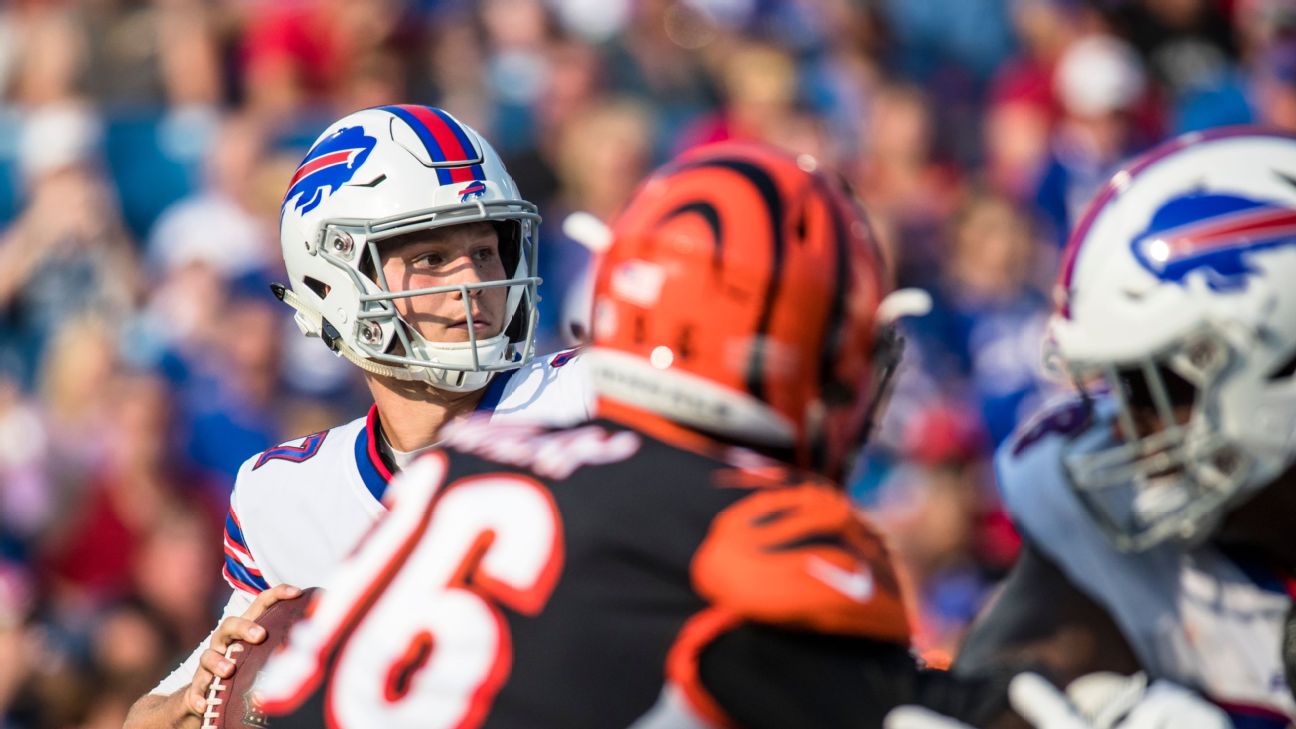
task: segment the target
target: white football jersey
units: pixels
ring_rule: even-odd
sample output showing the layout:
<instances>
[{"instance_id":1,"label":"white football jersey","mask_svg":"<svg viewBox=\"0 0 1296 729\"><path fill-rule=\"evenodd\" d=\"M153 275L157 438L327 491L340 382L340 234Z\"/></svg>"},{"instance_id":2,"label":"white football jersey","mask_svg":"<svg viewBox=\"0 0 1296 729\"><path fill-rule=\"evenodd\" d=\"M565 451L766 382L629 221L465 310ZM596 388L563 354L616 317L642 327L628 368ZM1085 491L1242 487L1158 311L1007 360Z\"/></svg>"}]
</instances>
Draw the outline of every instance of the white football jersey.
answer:
<instances>
[{"instance_id":1,"label":"white football jersey","mask_svg":"<svg viewBox=\"0 0 1296 729\"><path fill-rule=\"evenodd\" d=\"M376 406L367 415L347 424L286 443L249 458L240 469L234 487L224 535L224 577L234 590L221 618L241 615L260 591L282 582L305 588L319 585L384 511L382 500L392 474L379 455ZM587 420L593 411L594 394L578 351L572 350L535 359L523 368L501 372L494 377L476 411L491 413L491 421L561 426ZM191 682L207 640L179 667L151 692L167 695Z\"/></svg>"},{"instance_id":2,"label":"white football jersey","mask_svg":"<svg viewBox=\"0 0 1296 729\"><path fill-rule=\"evenodd\" d=\"M1101 404L1092 418L1083 402L1071 401L1045 410L1000 447L996 460L1000 488L1007 508L1030 542L1058 566L1074 585L1104 607L1120 629L1149 674L1196 689L1228 711L1239 727L1286 727L1296 718L1296 705L1285 678L1282 651L1284 620L1293 603L1278 575L1237 562L1208 544L1191 550L1168 542L1142 552L1122 552L1115 548L1069 486L1062 462L1063 449L1096 446L1112 436Z\"/></svg>"}]
</instances>

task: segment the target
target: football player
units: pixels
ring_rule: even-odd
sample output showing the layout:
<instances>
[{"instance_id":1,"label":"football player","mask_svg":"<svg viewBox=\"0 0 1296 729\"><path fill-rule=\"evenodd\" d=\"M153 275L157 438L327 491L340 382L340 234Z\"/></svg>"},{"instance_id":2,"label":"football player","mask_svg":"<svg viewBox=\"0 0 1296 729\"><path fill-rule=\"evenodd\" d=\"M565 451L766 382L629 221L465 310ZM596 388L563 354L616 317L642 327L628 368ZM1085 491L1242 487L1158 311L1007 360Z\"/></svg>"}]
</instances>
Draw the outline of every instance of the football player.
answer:
<instances>
[{"instance_id":1,"label":"football player","mask_svg":"<svg viewBox=\"0 0 1296 729\"><path fill-rule=\"evenodd\" d=\"M870 726L901 701L926 704L975 721L1001 709L1003 692L993 680L954 685L947 674L919 669L908 649L909 625L887 549L836 482L862 440L898 352L889 321L905 309L903 296L894 296L858 206L810 157L794 158L758 145L724 144L697 149L663 168L642 186L616 224L595 281L590 367L598 394L597 419L563 429L463 421L449 428L441 448L418 459L392 484L389 514L327 583L327 591L261 675L258 687L274 727L515 727Z\"/></svg>"},{"instance_id":2,"label":"football player","mask_svg":"<svg viewBox=\"0 0 1296 729\"><path fill-rule=\"evenodd\" d=\"M1296 138L1257 130L1233 129L1187 135L1156 149L1116 174L1095 199L1067 245L1048 345L1051 360L1079 387L1080 397L1043 412L1003 446L996 459L1003 498L1026 539L1023 554L994 605L975 625L954 666L963 676L1023 663L1043 667L1062 685L1090 671L1136 671L1194 688L1227 711L1238 727L1284 727L1296 720L1296 618L1291 607L1296 574L1296 195Z\"/></svg>"},{"instance_id":3,"label":"football player","mask_svg":"<svg viewBox=\"0 0 1296 729\"><path fill-rule=\"evenodd\" d=\"M275 295L294 308L301 330L362 369L375 403L364 418L269 449L245 461L235 483L224 538L224 576L233 589L218 628L180 667L133 707L127 727L199 726L212 676L230 677L236 666L223 655L231 639L259 643L265 633L252 622L274 601L299 595L299 587L316 586L384 510L381 502L391 475L439 439L444 423L475 410L496 421L563 423L587 418L593 397L575 351L533 359L537 295L536 234L539 218L535 205L523 199L495 151L477 132L437 108L400 104L360 111L338 120L317 139L290 182L282 205L280 240L291 287L275 286Z\"/></svg>"}]
</instances>

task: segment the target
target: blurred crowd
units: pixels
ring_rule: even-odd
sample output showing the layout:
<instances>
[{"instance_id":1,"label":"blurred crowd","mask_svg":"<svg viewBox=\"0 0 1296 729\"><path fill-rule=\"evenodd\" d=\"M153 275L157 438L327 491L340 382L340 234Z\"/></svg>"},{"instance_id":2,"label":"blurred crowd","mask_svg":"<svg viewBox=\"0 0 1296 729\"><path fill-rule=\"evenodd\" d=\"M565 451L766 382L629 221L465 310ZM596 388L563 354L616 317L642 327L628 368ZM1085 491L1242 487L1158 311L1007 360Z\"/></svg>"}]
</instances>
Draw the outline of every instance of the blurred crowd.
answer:
<instances>
[{"instance_id":1,"label":"blurred crowd","mask_svg":"<svg viewBox=\"0 0 1296 729\"><path fill-rule=\"evenodd\" d=\"M207 633L222 602L220 523L238 465L257 450L361 415L368 398L354 369L299 333L266 285L281 279L276 226L281 195L305 148L328 121L359 108L402 101L442 106L492 139L524 193L542 209L542 351L569 345L575 333L567 324L592 254L561 225L575 211L609 220L648 169L689 146L722 139L761 139L835 165L860 194L901 283L930 290L935 309L906 330L909 347L891 408L850 488L886 529L911 582L921 649L946 656L1015 556L1016 535L997 505L989 454L1051 392L1037 364L1054 268L1066 231L1094 189L1128 156L1174 133L1228 124L1261 123L1296 130L1296 2L1285 0L13 0L0 4L0 729L120 726L125 710Z\"/></svg>"}]
</instances>

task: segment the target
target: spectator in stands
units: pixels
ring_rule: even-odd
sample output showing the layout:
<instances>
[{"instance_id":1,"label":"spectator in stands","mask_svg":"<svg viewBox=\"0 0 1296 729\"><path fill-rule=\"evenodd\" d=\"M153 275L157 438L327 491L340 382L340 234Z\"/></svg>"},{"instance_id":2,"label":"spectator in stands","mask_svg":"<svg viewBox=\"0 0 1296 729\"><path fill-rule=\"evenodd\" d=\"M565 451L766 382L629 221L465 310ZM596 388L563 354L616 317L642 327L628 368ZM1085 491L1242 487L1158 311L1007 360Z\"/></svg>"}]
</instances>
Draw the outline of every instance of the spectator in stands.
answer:
<instances>
[{"instance_id":1,"label":"spectator in stands","mask_svg":"<svg viewBox=\"0 0 1296 729\"><path fill-rule=\"evenodd\" d=\"M906 285L932 285L940 276L942 223L957 207L961 183L957 170L937 159L934 143L937 122L928 98L919 87L908 85L889 85L878 90L872 99L869 115L859 123L860 153L850 177L869 211L872 219L896 245L896 267L900 280Z\"/></svg>"},{"instance_id":2,"label":"spectator in stands","mask_svg":"<svg viewBox=\"0 0 1296 729\"><path fill-rule=\"evenodd\" d=\"M133 577L131 567L146 537L169 513L180 498L202 503L204 491L178 473L175 464L170 399L164 381L153 376L118 372L109 380L107 413L111 426L101 437L108 445L104 457L89 479L80 509L68 516L59 533L46 548L45 564L59 591L69 594L67 599L100 603L129 594Z\"/></svg>"},{"instance_id":3,"label":"spectator in stands","mask_svg":"<svg viewBox=\"0 0 1296 729\"><path fill-rule=\"evenodd\" d=\"M1070 44L1059 61L1053 76L1054 89L1064 113L1053 135L1049 163L1036 193L1036 201L1051 228L1050 234L1060 247L1072 225L1077 221L1082 208L1119 164L1150 141L1137 124L1137 115L1147 100L1148 80L1142 61L1129 44L1110 34L1092 34Z\"/></svg>"},{"instance_id":4,"label":"spectator in stands","mask_svg":"<svg viewBox=\"0 0 1296 729\"><path fill-rule=\"evenodd\" d=\"M1282 41L1265 50L1260 54L1253 76L1254 87L1252 97L1258 119L1261 123L1296 133L1296 39Z\"/></svg>"},{"instance_id":5,"label":"spectator in stands","mask_svg":"<svg viewBox=\"0 0 1296 729\"><path fill-rule=\"evenodd\" d=\"M1022 47L998 68L991 84L983 127L984 167L983 180L991 189L1028 202L1036 189L1048 161L1048 148L1053 125L1060 115L1060 108L1053 90L1053 78L1056 65L1064 50L1076 37L1085 22L1085 13L1072 0L1020 0L1013 4L1013 21Z\"/></svg>"},{"instance_id":6,"label":"spectator in stands","mask_svg":"<svg viewBox=\"0 0 1296 729\"><path fill-rule=\"evenodd\" d=\"M562 226L569 213L584 212L604 222L610 221L629 197L646 172L651 161L652 121L648 109L636 101L624 99L603 101L561 129L556 151L556 171L558 186L543 208L546 218L541 232L540 275L553 287L540 304L542 328L539 334L541 352L572 345L572 333L560 328L565 319L564 310L588 283L585 279L594 255L586 244L571 239Z\"/></svg>"},{"instance_id":7,"label":"spectator in stands","mask_svg":"<svg viewBox=\"0 0 1296 729\"><path fill-rule=\"evenodd\" d=\"M271 223L259 215L253 178L260 163L268 153L267 133L262 123L246 116L228 118L222 125L207 154L203 171L203 184L200 190L166 208L158 218L149 236L148 256L152 269L163 276L177 268L195 264L207 265L224 280L265 271L278 261L277 232L267 227Z\"/></svg>"},{"instance_id":8,"label":"spectator in stands","mask_svg":"<svg viewBox=\"0 0 1296 729\"><path fill-rule=\"evenodd\" d=\"M215 107L222 101L225 91L222 75L216 8L200 0L172 0L142 3L123 0L108 0L104 2L79 3L79 19L87 53L85 78L87 94L109 109L130 106L155 109L168 105L180 110Z\"/></svg>"},{"instance_id":9,"label":"spectator in stands","mask_svg":"<svg viewBox=\"0 0 1296 729\"><path fill-rule=\"evenodd\" d=\"M48 524L57 506L49 465L50 445L42 413L35 402L26 398L16 383L0 374L0 562L25 556L28 544L35 539Z\"/></svg>"},{"instance_id":10,"label":"spectator in stands","mask_svg":"<svg viewBox=\"0 0 1296 729\"><path fill-rule=\"evenodd\" d=\"M349 95L341 93L355 76L358 65L370 62L395 43L401 12L400 4L392 0L308 0L286 4L275 0L259 0L250 4L242 40L243 85L250 110L264 120L280 120L302 109L335 104Z\"/></svg>"},{"instance_id":11,"label":"spectator in stands","mask_svg":"<svg viewBox=\"0 0 1296 729\"><path fill-rule=\"evenodd\" d=\"M5 324L0 349L19 362L23 383L31 384L34 366L48 340L55 335L64 322L91 311L108 327L120 326L138 298L140 279L134 245L122 226L110 186L98 170L99 122L93 111L84 106L60 105L34 110L24 125L21 143L23 175L28 182L26 207L0 236L0 318Z\"/></svg>"},{"instance_id":12,"label":"spectator in stands","mask_svg":"<svg viewBox=\"0 0 1296 729\"><path fill-rule=\"evenodd\" d=\"M975 412L950 403L934 403L908 416L900 446L903 465L892 470L882 485L873 512L887 534L917 605L915 646L929 657L952 656L965 626L977 612L995 577L978 560L979 529L987 512L995 510L997 502L989 484L985 436L980 429Z\"/></svg>"},{"instance_id":13,"label":"spectator in stands","mask_svg":"<svg viewBox=\"0 0 1296 729\"><path fill-rule=\"evenodd\" d=\"M35 597L34 582L25 568L19 563L0 557L0 654L7 658L0 662L0 726L9 726L5 720L32 668L31 646L27 634L26 623L34 607Z\"/></svg>"},{"instance_id":14,"label":"spectator in stands","mask_svg":"<svg viewBox=\"0 0 1296 729\"><path fill-rule=\"evenodd\" d=\"M1031 220L1015 202L1002 196L983 195L970 198L951 223L949 263L937 297L957 322L958 337L954 341L965 347L970 397L977 403L982 424L991 444L997 445L1012 432L1018 422L1039 406L1047 387L1040 365L1040 344L1052 305L1046 292L1051 284L1056 257L1037 237Z\"/></svg>"},{"instance_id":15,"label":"spectator in stands","mask_svg":"<svg viewBox=\"0 0 1296 729\"><path fill-rule=\"evenodd\" d=\"M223 597L214 584L195 583L193 577L222 560L220 529L225 515L224 502L199 498L189 498L169 503L166 510L139 542L131 565L133 598L150 612L153 622L167 634L169 640L163 660L165 669L184 659L183 650L204 637L210 629L212 603ZM136 691L135 698L156 685L157 672ZM193 493L192 484L178 484L189 493Z\"/></svg>"},{"instance_id":16,"label":"spectator in stands","mask_svg":"<svg viewBox=\"0 0 1296 729\"><path fill-rule=\"evenodd\" d=\"M710 115L705 116L683 134L679 147L683 148L730 139L769 141L782 120L793 111L797 103L797 82L795 62L787 52L775 46L739 41L734 47L715 55L713 62L724 100L722 106Z\"/></svg>"}]
</instances>

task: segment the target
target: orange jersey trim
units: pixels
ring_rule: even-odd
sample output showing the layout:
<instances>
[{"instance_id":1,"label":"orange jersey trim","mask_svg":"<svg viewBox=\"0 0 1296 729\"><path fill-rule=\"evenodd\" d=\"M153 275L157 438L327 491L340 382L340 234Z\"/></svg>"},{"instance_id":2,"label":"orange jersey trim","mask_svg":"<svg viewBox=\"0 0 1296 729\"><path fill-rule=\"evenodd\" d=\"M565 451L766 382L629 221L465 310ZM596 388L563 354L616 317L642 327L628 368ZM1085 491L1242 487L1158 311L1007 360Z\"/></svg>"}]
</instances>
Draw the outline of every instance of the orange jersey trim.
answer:
<instances>
[{"instance_id":1,"label":"orange jersey trim","mask_svg":"<svg viewBox=\"0 0 1296 729\"><path fill-rule=\"evenodd\" d=\"M741 621L739 617L727 611L716 608L708 608L691 616L682 628L668 654L666 669L668 681L679 688L691 710L700 718L716 729L737 729L738 725L727 713L701 681L699 661L702 651L721 635L737 626Z\"/></svg>"},{"instance_id":2,"label":"orange jersey trim","mask_svg":"<svg viewBox=\"0 0 1296 729\"><path fill-rule=\"evenodd\" d=\"M724 445L702 434L654 413L610 399L600 397L596 402L595 411L597 417L601 417L646 434L658 440L689 451L719 458Z\"/></svg>"}]
</instances>

